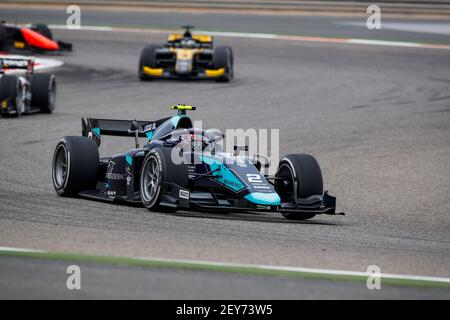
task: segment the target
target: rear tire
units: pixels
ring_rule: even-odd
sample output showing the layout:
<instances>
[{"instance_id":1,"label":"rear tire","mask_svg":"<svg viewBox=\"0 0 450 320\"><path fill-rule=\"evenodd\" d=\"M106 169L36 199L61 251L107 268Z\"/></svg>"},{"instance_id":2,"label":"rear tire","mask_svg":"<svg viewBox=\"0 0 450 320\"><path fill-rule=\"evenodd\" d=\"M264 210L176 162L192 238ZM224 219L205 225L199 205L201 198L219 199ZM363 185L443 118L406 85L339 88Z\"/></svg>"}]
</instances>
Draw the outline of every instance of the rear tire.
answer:
<instances>
[{"instance_id":1,"label":"rear tire","mask_svg":"<svg viewBox=\"0 0 450 320\"><path fill-rule=\"evenodd\" d=\"M317 161L313 156L306 154L291 154L283 157L280 161L276 177L280 177L287 178L287 180L277 180L275 186L276 191L280 196L282 202L292 202L297 198L307 198L313 195L323 195L323 181L320 167ZM315 216L314 214L281 213L285 218L293 220L304 220L309 219Z\"/></svg>"},{"instance_id":2,"label":"rear tire","mask_svg":"<svg viewBox=\"0 0 450 320\"><path fill-rule=\"evenodd\" d=\"M3 75L0 80L0 101L8 99L12 102L16 112L17 113L9 114L9 116L18 117L23 113L25 108L24 104L23 89L22 84L18 76L10 75Z\"/></svg>"},{"instance_id":3,"label":"rear tire","mask_svg":"<svg viewBox=\"0 0 450 320\"><path fill-rule=\"evenodd\" d=\"M143 72L143 68L146 66L151 68L155 68L156 66L156 50L159 49L159 46L153 45L148 45L142 50L140 58L139 65L138 73L140 80L144 81L153 80L153 78Z\"/></svg>"},{"instance_id":4,"label":"rear tire","mask_svg":"<svg viewBox=\"0 0 450 320\"><path fill-rule=\"evenodd\" d=\"M221 82L228 82L233 79L234 74L233 73L233 52L231 47L219 47L214 50L214 55L213 59L214 69L218 69L223 68L225 69L225 74L221 77L215 80Z\"/></svg>"},{"instance_id":5,"label":"rear tire","mask_svg":"<svg viewBox=\"0 0 450 320\"><path fill-rule=\"evenodd\" d=\"M43 24L37 24L35 25L34 25L33 29L40 34L51 40L53 40L53 36L51 31L48 27L47 25Z\"/></svg>"},{"instance_id":6,"label":"rear tire","mask_svg":"<svg viewBox=\"0 0 450 320\"><path fill-rule=\"evenodd\" d=\"M97 146L93 140L87 137L71 136L65 136L58 144L55 149L52 165L52 175L53 185L59 196L73 196L83 190L91 190L95 189L97 181L97 173L99 161L99 154Z\"/></svg>"},{"instance_id":7,"label":"rear tire","mask_svg":"<svg viewBox=\"0 0 450 320\"><path fill-rule=\"evenodd\" d=\"M44 113L50 113L54 110L56 98L56 80L54 75L46 74L33 74L31 78L31 94L32 98L31 101L31 106L40 108Z\"/></svg>"}]
</instances>

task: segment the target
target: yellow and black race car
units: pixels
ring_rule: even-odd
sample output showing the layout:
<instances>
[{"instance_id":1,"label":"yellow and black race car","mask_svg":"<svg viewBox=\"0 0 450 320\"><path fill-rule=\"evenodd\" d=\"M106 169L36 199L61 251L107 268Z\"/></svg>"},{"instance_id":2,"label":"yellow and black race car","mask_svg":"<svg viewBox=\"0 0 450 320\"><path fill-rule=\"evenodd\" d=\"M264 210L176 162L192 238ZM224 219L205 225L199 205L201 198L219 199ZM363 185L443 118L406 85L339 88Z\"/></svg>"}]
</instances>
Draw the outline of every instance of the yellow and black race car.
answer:
<instances>
[{"instance_id":1,"label":"yellow and black race car","mask_svg":"<svg viewBox=\"0 0 450 320\"><path fill-rule=\"evenodd\" d=\"M183 26L185 30L183 34L169 34L166 45L148 45L142 50L139 65L139 69L138 73L141 80L150 80L158 78L182 78L211 79L223 82L229 82L233 77L233 53L231 47L221 47L213 48L213 37L209 35L193 35L191 32L192 26Z\"/></svg>"}]
</instances>

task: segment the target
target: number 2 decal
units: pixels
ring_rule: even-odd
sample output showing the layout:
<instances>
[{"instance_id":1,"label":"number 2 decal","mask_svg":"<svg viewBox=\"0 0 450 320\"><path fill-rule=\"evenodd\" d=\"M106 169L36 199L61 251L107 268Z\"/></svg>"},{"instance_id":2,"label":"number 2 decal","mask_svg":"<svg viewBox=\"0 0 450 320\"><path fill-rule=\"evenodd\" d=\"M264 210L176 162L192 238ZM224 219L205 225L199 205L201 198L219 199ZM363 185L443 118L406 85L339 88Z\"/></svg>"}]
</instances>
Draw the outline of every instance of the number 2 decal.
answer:
<instances>
[{"instance_id":1,"label":"number 2 decal","mask_svg":"<svg viewBox=\"0 0 450 320\"><path fill-rule=\"evenodd\" d=\"M262 179L260 175L258 174L247 174L247 178L250 183L262 183Z\"/></svg>"}]
</instances>

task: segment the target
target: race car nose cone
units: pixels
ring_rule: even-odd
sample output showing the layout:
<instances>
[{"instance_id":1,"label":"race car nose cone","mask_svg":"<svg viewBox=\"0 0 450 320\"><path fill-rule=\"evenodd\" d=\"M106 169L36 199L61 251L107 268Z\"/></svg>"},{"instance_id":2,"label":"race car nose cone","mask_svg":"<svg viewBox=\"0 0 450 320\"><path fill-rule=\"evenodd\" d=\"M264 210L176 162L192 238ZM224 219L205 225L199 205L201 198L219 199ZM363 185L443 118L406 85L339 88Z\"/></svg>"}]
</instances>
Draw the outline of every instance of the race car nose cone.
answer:
<instances>
[{"instance_id":1,"label":"race car nose cone","mask_svg":"<svg viewBox=\"0 0 450 320\"><path fill-rule=\"evenodd\" d=\"M26 42L29 46L41 49L54 51L55 50L59 50L59 46L58 43L44 36L37 32L28 28L22 28L21 31L24 38Z\"/></svg>"},{"instance_id":2,"label":"race car nose cone","mask_svg":"<svg viewBox=\"0 0 450 320\"><path fill-rule=\"evenodd\" d=\"M264 205L279 205L281 201L280 196L276 193L268 193L254 192L245 196L244 198L249 201L255 204Z\"/></svg>"}]
</instances>

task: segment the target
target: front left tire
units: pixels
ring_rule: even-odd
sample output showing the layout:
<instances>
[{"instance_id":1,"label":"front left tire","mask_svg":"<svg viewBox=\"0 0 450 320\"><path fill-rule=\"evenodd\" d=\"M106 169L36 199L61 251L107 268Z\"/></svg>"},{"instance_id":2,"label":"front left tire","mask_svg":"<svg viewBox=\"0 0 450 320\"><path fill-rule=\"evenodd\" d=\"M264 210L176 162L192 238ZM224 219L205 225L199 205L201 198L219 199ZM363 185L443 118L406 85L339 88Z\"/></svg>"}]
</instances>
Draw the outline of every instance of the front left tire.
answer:
<instances>
[{"instance_id":1,"label":"front left tire","mask_svg":"<svg viewBox=\"0 0 450 320\"><path fill-rule=\"evenodd\" d=\"M152 211L156 211L159 209L159 205L161 194L162 183L163 175L163 154L159 149L155 148L150 151L146 156L143 163L141 168L140 183L141 198L143 203L146 208Z\"/></svg>"},{"instance_id":2,"label":"front left tire","mask_svg":"<svg viewBox=\"0 0 450 320\"><path fill-rule=\"evenodd\" d=\"M164 180L167 175L166 161L164 153L160 148L154 148L148 152L142 164L140 178L140 186L141 198L144 205L149 211L170 212L174 212L178 209L174 207L165 206L160 204L162 193L162 187Z\"/></svg>"}]
</instances>

